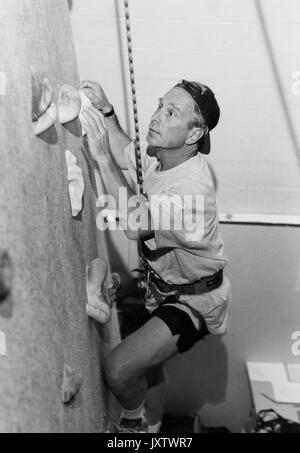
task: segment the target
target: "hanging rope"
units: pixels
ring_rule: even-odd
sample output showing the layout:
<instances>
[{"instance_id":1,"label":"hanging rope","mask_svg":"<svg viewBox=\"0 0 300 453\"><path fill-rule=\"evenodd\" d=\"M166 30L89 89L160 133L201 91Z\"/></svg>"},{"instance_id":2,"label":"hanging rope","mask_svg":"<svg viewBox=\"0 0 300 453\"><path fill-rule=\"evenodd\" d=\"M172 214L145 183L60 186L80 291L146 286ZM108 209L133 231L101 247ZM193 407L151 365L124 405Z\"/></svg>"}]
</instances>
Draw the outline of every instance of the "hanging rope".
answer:
<instances>
[{"instance_id":1,"label":"hanging rope","mask_svg":"<svg viewBox=\"0 0 300 453\"><path fill-rule=\"evenodd\" d=\"M140 190L140 194L147 195L144 193L143 182L142 163L141 156L140 135L138 113L136 90L135 78L134 63L133 52L132 39L130 17L129 4L129 0L124 0L125 11L126 25L127 35L128 53L130 73L132 95L133 107L135 130L135 154L136 158L137 178Z\"/></svg>"},{"instance_id":2,"label":"hanging rope","mask_svg":"<svg viewBox=\"0 0 300 453\"><path fill-rule=\"evenodd\" d=\"M141 194L148 198L146 193L144 191L143 181L142 162L141 156L140 135L138 113L136 90L135 78L134 63L133 52L132 39L130 17L129 4L129 0L124 0L127 36L128 52L130 74L132 95L135 130L135 152L136 162L137 178ZM143 265L145 273L148 273L149 269L149 265L147 260L142 251L141 240L139 246L139 251L140 259Z\"/></svg>"}]
</instances>

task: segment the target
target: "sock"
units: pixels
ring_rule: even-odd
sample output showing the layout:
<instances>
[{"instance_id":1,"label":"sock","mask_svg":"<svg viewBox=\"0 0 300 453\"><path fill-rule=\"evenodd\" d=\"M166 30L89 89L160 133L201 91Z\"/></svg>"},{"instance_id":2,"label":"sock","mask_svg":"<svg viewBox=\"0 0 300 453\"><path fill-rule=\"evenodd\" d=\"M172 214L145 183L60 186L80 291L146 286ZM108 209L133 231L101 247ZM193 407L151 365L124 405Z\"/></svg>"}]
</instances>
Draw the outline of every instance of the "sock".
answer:
<instances>
[{"instance_id":1,"label":"sock","mask_svg":"<svg viewBox=\"0 0 300 453\"><path fill-rule=\"evenodd\" d=\"M161 428L162 423L161 421L156 424L154 425L149 425L149 433L151 433L155 434L160 432L160 428Z\"/></svg>"},{"instance_id":2,"label":"sock","mask_svg":"<svg viewBox=\"0 0 300 453\"><path fill-rule=\"evenodd\" d=\"M129 410L123 409L122 411L121 418L125 418L131 420L142 418L145 414L145 400L137 409L133 410Z\"/></svg>"}]
</instances>

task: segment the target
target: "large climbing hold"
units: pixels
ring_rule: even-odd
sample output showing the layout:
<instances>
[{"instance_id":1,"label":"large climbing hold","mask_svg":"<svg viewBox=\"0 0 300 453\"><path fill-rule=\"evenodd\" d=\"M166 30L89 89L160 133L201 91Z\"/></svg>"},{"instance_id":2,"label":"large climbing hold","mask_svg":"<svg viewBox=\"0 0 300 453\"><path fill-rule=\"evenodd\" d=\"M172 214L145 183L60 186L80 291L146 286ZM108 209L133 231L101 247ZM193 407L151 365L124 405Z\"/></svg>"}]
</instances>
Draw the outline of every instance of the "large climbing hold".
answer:
<instances>
[{"instance_id":1,"label":"large climbing hold","mask_svg":"<svg viewBox=\"0 0 300 453\"><path fill-rule=\"evenodd\" d=\"M78 394L81 388L83 381L83 377L82 373L77 373L73 368L66 364L65 363L63 372L62 395L62 400L65 405L70 404Z\"/></svg>"},{"instance_id":2,"label":"large climbing hold","mask_svg":"<svg viewBox=\"0 0 300 453\"><path fill-rule=\"evenodd\" d=\"M99 258L91 263L87 270L86 282L87 286L87 296L88 302L86 309L88 316L103 324L107 323L109 321L111 314L111 301L107 289L106 278L107 280L107 264L103 259ZM112 282L108 283L109 291L112 291Z\"/></svg>"},{"instance_id":3,"label":"large climbing hold","mask_svg":"<svg viewBox=\"0 0 300 453\"><path fill-rule=\"evenodd\" d=\"M0 249L0 303L4 302L8 297L9 296L12 289L13 277L12 263L10 258L7 252Z\"/></svg>"}]
</instances>

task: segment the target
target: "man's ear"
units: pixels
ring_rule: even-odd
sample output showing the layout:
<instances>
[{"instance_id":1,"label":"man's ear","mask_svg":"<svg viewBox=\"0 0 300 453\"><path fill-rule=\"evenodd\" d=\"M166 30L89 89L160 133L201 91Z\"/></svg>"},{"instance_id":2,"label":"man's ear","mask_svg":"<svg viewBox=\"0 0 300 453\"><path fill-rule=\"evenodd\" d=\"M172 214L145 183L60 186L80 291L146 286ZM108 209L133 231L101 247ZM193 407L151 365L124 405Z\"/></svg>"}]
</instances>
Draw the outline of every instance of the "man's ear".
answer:
<instances>
[{"instance_id":1,"label":"man's ear","mask_svg":"<svg viewBox=\"0 0 300 453\"><path fill-rule=\"evenodd\" d=\"M204 130L201 128L197 127L193 127L190 132L189 136L187 137L186 144L191 145L196 143L204 136L205 130Z\"/></svg>"}]
</instances>

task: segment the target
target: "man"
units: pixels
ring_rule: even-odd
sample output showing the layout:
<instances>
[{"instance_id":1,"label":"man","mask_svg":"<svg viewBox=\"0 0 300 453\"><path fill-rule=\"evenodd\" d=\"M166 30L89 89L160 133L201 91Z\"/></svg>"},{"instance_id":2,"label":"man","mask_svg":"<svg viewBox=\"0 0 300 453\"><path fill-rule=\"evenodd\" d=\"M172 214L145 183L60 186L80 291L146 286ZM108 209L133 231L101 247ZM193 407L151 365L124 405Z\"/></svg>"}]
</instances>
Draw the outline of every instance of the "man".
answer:
<instances>
[{"instance_id":1,"label":"man","mask_svg":"<svg viewBox=\"0 0 300 453\"><path fill-rule=\"evenodd\" d=\"M142 151L142 162L145 191L149 197L138 196L144 224L138 228L120 215L120 221L126 225L125 232L129 239L144 241L144 252L149 264L148 286L146 297L146 307L151 314L148 322L124 340L111 353L105 361L104 368L107 384L123 407L119 432L147 432L145 401L147 387L146 374L177 354L185 352L208 334L223 334L227 329L230 297L230 282L223 275L223 269L227 263L220 235L214 184L204 154L208 152L205 146L209 138L209 133L219 122L220 110L213 92L205 85L194 82L181 81L162 98L151 120L147 139L148 145ZM112 105L108 101L101 87L93 82L83 82L82 87L95 106L84 111L83 125L87 132L92 155L99 165L104 182L117 201L119 188L127 185L119 169L127 169L136 182L134 145L120 127ZM135 192L128 189L128 202ZM99 109L105 117L105 126Z\"/></svg>"}]
</instances>

